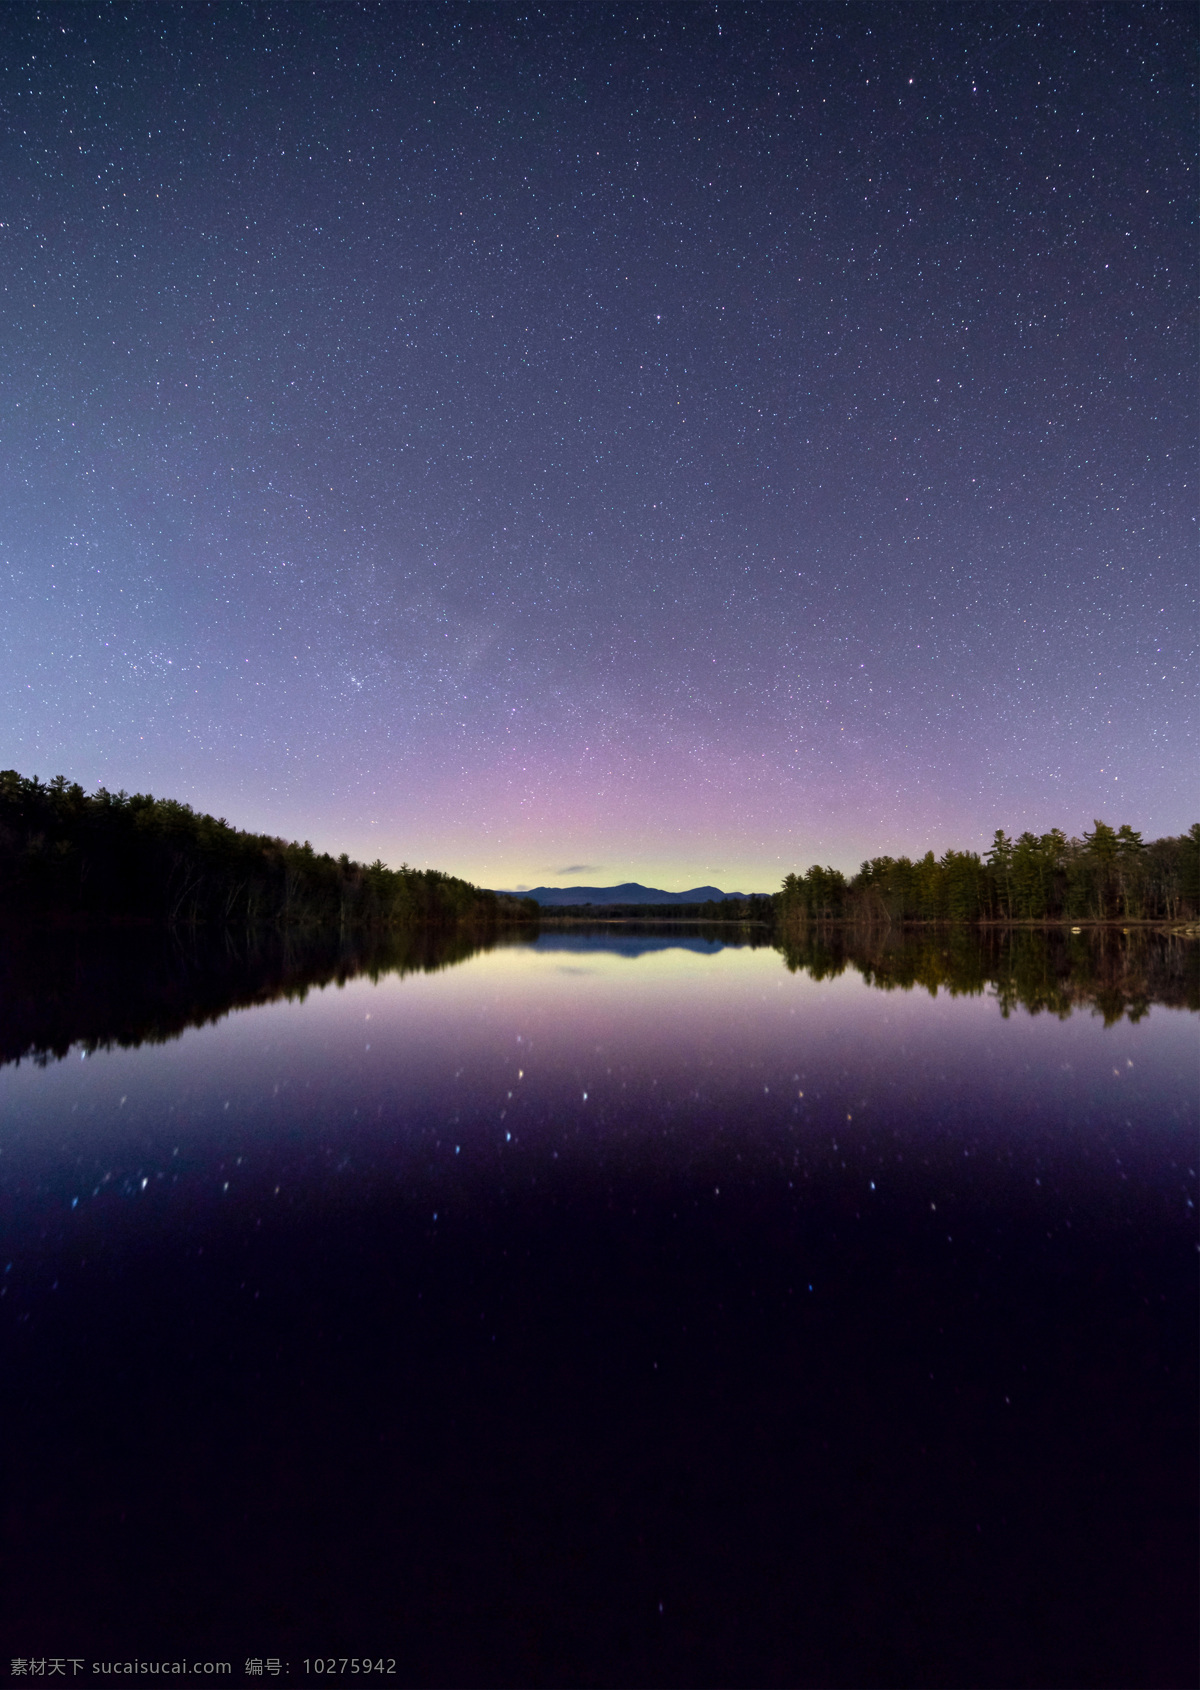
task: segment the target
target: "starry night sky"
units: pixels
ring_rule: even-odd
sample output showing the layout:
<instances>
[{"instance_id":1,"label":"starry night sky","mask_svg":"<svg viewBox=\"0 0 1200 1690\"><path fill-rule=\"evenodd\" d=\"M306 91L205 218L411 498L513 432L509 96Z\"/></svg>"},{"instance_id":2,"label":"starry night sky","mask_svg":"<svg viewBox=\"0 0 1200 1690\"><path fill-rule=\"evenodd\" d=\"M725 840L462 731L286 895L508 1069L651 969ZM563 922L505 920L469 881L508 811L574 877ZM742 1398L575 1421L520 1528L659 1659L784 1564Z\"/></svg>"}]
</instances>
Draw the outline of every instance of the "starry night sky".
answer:
<instances>
[{"instance_id":1,"label":"starry night sky","mask_svg":"<svg viewBox=\"0 0 1200 1690\"><path fill-rule=\"evenodd\" d=\"M852 870L865 854L986 845L993 831L1129 821L1150 836L1184 830L1196 812L1193 7L1178 5L897 5L8 6L0 20L2 366L0 370L0 766L184 799L240 825L503 886L576 881L769 890L816 858Z\"/></svg>"}]
</instances>

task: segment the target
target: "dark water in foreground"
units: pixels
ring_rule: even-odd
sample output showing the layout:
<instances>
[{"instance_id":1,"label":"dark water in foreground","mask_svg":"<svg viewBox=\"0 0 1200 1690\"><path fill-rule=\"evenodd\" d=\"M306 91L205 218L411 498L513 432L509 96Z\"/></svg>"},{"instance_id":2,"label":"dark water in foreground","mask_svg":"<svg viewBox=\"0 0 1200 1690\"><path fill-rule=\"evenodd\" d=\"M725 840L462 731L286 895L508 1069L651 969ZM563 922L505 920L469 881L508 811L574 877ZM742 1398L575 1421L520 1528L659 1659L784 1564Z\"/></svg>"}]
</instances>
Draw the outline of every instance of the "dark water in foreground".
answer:
<instances>
[{"instance_id":1,"label":"dark water in foreground","mask_svg":"<svg viewBox=\"0 0 1200 1690\"><path fill-rule=\"evenodd\" d=\"M834 938L785 955L696 933L560 932L454 959L423 943L404 951L194 950L149 938L5 944L0 975L0 1309L5 1659L156 1660L227 1659L239 1684L250 1660L280 1660L279 1682L314 1680L316 1657L396 1661L392 1682L438 1684L1184 1685L1196 1679L1196 947L1134 939L919 940L848 958Z\"/></svg>"}]
</instances>

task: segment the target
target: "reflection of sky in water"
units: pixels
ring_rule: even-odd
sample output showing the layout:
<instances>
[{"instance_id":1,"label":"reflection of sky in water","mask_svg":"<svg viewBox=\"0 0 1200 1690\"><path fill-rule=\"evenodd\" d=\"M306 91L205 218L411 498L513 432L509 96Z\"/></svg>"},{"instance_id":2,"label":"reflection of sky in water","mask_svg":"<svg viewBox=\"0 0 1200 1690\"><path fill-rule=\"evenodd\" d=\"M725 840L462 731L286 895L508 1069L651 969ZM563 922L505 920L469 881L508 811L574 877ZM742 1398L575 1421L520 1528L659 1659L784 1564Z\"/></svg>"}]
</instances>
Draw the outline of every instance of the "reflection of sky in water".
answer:
<instances>
[{"instance_id":1,"label":"reflection of sky in water","mask_svg":"<svg viewBox=\"0 0 1200 1690\"><path fill-rule=\"evenodd\" d=\"M1002 1013L994 997L874 990L854 970L818 983L771 951L558 936L427 974L369 976L235 1013L163 1044L0 1070L0 1410L20 1459L5 1477L13 1607L68 1652L149 1650L229 1655L305 1654L416 1645L434 1665L408 1682L970 1682L1043 1683L1184 1682L1173 1664L1194 1641L1193 1527L1178 1499L1194 1495L1196 1017L1155 1005L1140 1023Z\"/></svg>"},{"instance_id":2,"label":"reflection of sky in water","mask_svg":"<svg viewBox=\"0 0 1200 1690\"><path fill-rule=\"evenodd\" d=\"M429 1179L447 1207L499 1178L535 1178L539 1167L720 1167L744 1154L794 1182L844 1159L866 1202L880 1202L920 1157L1024 1154L1045 1157L1059 1180L1139 1167L1156 1180L1181 1156L1188 1163L1195 1126L1196 1017L1156 1006L1142 1022L1105 1028L1097 1015L1001 1017L993 998L868 989L854 970L822 983L785 970L776 951L713 947L707 940L592 938L566 933L544 935L536 945L497 949L437 974L355 980L233 1015L165 1045L72 1057L45 1070L29 1064L0 1073L0 1143L6 1185L39 1208L93 1204L112 1193L248 1194L391 1176Z\"/></svg>"}]
</instances>

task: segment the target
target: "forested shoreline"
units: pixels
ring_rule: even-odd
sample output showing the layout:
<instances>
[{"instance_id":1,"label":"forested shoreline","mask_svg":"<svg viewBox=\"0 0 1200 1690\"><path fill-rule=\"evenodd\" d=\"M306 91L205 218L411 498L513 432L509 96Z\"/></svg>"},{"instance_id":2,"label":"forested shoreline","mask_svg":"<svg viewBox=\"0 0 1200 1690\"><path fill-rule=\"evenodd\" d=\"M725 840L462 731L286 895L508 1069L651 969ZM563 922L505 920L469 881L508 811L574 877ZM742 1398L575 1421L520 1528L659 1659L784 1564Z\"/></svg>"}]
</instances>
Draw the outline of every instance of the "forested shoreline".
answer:
<instances>
[{"instance_id":1,"label":"forested shoreline","mask_svg":"<svg viewBox=\"0 0 1200 1690\"><path fill-rule=\"evenodd\" d=\"M92 796L60 776L48 783L0 770L0 911L10 918L67 921L147 921L158 924L239 927L301 927L345 932L431 926L484 928L530 918L537 908L436 870L389 869L380 861L366 865L277 838L246 832L176 801L101 789Z\"/></svg>"},{"instance_id":2,"label":"forested shoreline","mask_svg":"<svg viewBox=\"0 0 1200 1690\"><path fill-rule=\"evenodd\" d=\"M826 865L787 875L779 893L703 905L635 905L541 909L534 901L499 894L440 871L360 863L316 851L311 845L243 831L174 800L100 789L92 796L60 775L48 783L0 770L0 913L10 919L68 922L136 921L179 926L306 928L345 932L432 927L492 928L498 924L617 921L750 923L786 931L828 921L883 928L916 923L989 924L1123 921L1186 924L1200 920L1200 823L1183 835L1146 842L1128 823L1115 827L1098 820L1080 839L1056 830L1010 838L998 829L987 854L949 850L940 858L874 857L850 877Z\"/></svg>"},{"instance_id":3,"label":"forested shoreline","mask_svg":"<svg viewBox=\"0 0 1200 1690\"><path fill-rule=\"evenodd\" d=\"M1190 923L1200 915L1200 823L1184 834L1147 842L1127 823L1116 828L1097 819L1083 838L1069 838L1058 828L1039 836L1026 831L1014 840L998 829L987 854L950 850L937 860L931 850L920 860L882 856L865 861L852 879L833 868L814 865L803 875L788 874L775 905L785 927L816 921L848 921L863 927L919 923L1139 922Z\"/></svg>"},{"instance_id":4,"label":"forested shoreline","mask_svg":"<svg viewBox=\"0 0 1200 1690\"><path fill-rule=\"evenodd\" d=\"M664 925L706 925L739 924L774 925L778 895L755 894L742 898L731 897L719 902L712 900L698 903L541 905L540 924L552 926L601 925L625 922Z\"/></svg>"}]
</instances>

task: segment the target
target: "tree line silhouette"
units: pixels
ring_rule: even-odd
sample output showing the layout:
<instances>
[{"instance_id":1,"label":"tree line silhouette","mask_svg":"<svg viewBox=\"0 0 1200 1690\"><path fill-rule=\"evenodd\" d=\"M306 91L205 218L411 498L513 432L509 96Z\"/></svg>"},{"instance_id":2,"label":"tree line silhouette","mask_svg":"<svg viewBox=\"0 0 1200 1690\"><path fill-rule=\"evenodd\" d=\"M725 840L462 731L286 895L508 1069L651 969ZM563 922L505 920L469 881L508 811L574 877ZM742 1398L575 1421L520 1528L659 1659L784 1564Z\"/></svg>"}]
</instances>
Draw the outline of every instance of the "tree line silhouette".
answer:
<instances>
[{"instance_id":1,"label":"tree line silhouette","mask_svg":"<svg viewBox=\"0 0 1200 1690\"><path fill-rule=\"evenodd\" d=\"M47 782L0 770L0 913L28 918L149 920L174 925L309 927L343 931L440 926L486 927L506 922L564 918L566 911L542 912L533 900L507 897L439 871L359 863L278 838L246 832L177 801L101 789L91 795L61 776ZM804 875L788 874L778 894L710 905L571 907L570 918L777 923L786 930L814 921L847 921L871 927L917 922L1138 921L1195 922L1200 914L1200 822L1183 835L1144 842L1137 830L1098 821L1080 838L1070 839L1059 829L1011 838L998 829L986 854L949 850L939 859L880 856L864 862L855 876L815 864Z\"/></svg>"},{"instance_id":2,"label":"tree line silhouette","mask_svg":"<svg viewBox=\"0 0 1200 1690\"><path fill-rule=\"evenodd\" d=\"M60 775L48 783L0 770L0 911L23 918L148 920L172 925L277 926L351 930L432 926L487 926L537 915L535 903L504 897L437 870L389 869L380 860L368 865L314 851L312 845L246 832L176 801L100 789L92 796Z\"/></svg>"},{"instance_id":3,"label":"tree line silhouette","mask_svg":"<svg viewBox=\"0 0 1200 1690\"><path fill-rule=\"evenodd\" d=\"M775 917L775 897L770 894L753 894L743 898L731 898L693 903L581 904L541 906L541 923L551 925L607 924L617 921L632 921L670 926L693 924L765 923L772 927Z\"/></svg>"},{"instance_id":4,"label":"tree line silhouette","mask_svg":"<svg viewBox=\"0 0 1200 1690\"><path fill-rule=\"evenodd\" d=\"M918 861L882 856L865 861L851 879L835 868L813 865L804 875L788 874L775 904L784 926L813 921L848 920L860 925L888 925L908 922L1149 921L1194 922L1200 910L1200 824L1193 824L1187 834L1147 842L1128 824L1115 827L1096 819L1092 831L1071 840L1058 828L1040 836L1026 831L1014 840L998 829L986 854L949 850L938 860L931 851Z\"/></svg>"}]
</instances>

